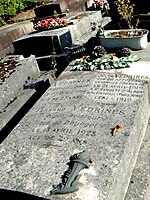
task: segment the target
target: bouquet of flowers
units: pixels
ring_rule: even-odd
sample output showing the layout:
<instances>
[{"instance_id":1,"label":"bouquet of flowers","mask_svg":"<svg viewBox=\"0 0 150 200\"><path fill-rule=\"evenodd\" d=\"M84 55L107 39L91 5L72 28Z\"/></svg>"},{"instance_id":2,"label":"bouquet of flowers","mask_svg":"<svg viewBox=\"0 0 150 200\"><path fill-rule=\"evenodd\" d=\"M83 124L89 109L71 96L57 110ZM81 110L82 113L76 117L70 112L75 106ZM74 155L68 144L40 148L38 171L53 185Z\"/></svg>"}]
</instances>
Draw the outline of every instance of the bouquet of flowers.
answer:
<instances>
[{"instance_id":1,"label":"bouquet of flowers","mask_svg":"<svg viewBox=\"0 0 150 200\"><path fill-rule=\"evenodd\" d=\"M97 10L102 10L104 12L108 11L110 9L109 4L107 0L93 0L93 7Z\"/></svg>"},{"instance_id":2,"label":"bouquet of flowers","mask_svg":"<svg viewBox=\"0 0 150 200\"><path fill-rule=\"evenodd\" d=\"M55 18L49 18L40 20L36 22L33 22L33 27L35 30L39 30L40 31L54 29L66 26L68 23L66 19L64 19L57 17L58 18L53 19Z\"/></svg>"}]
</instances>

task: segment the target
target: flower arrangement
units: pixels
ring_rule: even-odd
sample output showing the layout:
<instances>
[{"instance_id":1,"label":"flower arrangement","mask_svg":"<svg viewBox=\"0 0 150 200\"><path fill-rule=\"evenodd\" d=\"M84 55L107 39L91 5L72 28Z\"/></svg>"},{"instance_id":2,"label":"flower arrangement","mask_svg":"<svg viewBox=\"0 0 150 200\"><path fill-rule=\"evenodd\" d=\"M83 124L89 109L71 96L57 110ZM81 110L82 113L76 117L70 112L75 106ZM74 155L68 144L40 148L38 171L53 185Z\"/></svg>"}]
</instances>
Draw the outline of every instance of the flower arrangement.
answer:
<instances>
[{"instance_id":1,"label":"flower arrangement","mask_svg":"<svg viewBox=\"0 0 150 200\"><path fill-rule=\"evenodd\" d=\"M107 0L93 0L93 7L97 10L101 10L105 12L109 10L109 4Z\"/></svg>"},{"instance_id":2,"label":"flower arrangement","mask_svg":"<svg viewBox=\"0 0 150 200\"><path fill-rule=\"evenodd\" d=\"M125 47L119 50L114 53L108 54L106 54L106 51L103 46L95 47L91 55L85 56L79 59L76 59L74 64L72 68L73 71L79 71L84 70L88 71L101 70L116 69L121 68L130 67L130 64L138 60L139 60L136 55L132 55L132 51L129 48ZM95 55L93 58L93 54Z\"/></svg>"},{"instance_id":3,"label":"flower arrangement","mask_svg":"<svg viewBox=\"0 0 150 200\"><path fill-rule=\"evenodd\" d=\"M39 30L40 31L54 29L66 26L68 23L69 22L65 19L63 19L58 17L56 18L49 18L40 20L36 22L33 22L33 27L35 30Z\"/></svg>"}]
</instances>

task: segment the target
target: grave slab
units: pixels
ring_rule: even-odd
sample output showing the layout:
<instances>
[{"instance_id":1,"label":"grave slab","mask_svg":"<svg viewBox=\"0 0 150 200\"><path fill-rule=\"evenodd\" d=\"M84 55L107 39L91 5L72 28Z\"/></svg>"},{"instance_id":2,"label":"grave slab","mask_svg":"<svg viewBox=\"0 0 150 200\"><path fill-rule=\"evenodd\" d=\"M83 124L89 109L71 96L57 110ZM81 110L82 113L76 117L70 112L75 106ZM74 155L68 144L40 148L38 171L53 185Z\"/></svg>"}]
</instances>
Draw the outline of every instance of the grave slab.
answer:
<instances>
[{"instance_id":1,"label":"grave slab","mask_svg":"<svg viewBox=\"0 0 150 200\"><path fill-rule=\"evenodd\" d=\"M55 69L54 68L54 66L52 64L55 60L56 64L55 68L57 69L58 74L62 73L67 66L69 65L69 62L68 55L65 53L62 54L60 54L56 55L58 54L53 55L38 57L36 58L40 71L51 70Z\"/></svg>"},{"instance_id":2,"label":"grave slab","mask_svg":"<svg viewBox=\"0 0 150 200\"><path fill-rule=\"evenodd\" d=\"M84 35L88 33L93 32L91 29L91 23L96 23L98 25L103 25L101 26L107 25L104 23L109 23L110 21L110 17L102 18L101 11L87 11L83 12L79 12L72 16L67 19L73 22L73 25L72 25L67 26L69 27L71 34L73 44L74 43L78 40L80 40ZM65 29L65 28L66 27L62 28ZM79 16L79 20L78 18ZM105 20L106 19L108 20Z\"/></svg>"},{"instance_id":3,"label":"grave slab","mask_svg":"<svg viewBox=\"0 0 150 200\"><path fill-rule=\"evenodd\" d=\"M141 144L146 128L149 116L148 84L149 80L146 76L127 75L118 73L109 73L97 71L98 72L64 72L58 79L47 91L3 142L0 147L0 155L1 159L0 164L0 191L5 190L21 192L46 199L55 200L74 200L120 200L124 199ZM61 176L67 168L67 164L69 157L84 150L90 155L92 162L88 168L81 171L78 185L79 189L75 192L61 195L50 195L54 184L57 185L61 182ZM121 129L112 135L112 131L119 124Z\"/></svg>"}]
</instances>

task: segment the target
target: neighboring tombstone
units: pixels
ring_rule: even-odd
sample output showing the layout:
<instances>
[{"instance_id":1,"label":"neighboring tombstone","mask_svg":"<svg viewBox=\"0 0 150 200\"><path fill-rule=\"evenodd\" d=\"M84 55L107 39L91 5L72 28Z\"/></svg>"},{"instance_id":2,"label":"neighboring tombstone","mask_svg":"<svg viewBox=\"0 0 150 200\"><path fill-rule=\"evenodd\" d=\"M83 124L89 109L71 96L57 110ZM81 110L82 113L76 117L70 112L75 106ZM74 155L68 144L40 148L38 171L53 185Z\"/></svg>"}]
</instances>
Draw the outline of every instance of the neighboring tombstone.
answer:
<instances>
[{"instance_id":1,"label":"neighboring tombstone","mask_svg":"<svg viewBox=\"0 0 150 200\"><path fill-rule=\"evenodd\" d=\"M55 15L56 15L60 16L58 15L62 14L62 10L61 9L60 4L56 3L48 3L43 5L42 5L34 9L35 15L36 16L35 19L49 17L55 17Z\"/></svg>"},{"instance_id":2,"label":"neighboring tombstone","mask_svg":"<svg viewBox=\"0 0 150 200\"><path fill-rule=\"evenodd\" d=\"M32 54L38 57L56 54L60 54L63 53L64 49L66 46L70 46L72 44L71 33L70 35L70 30L66 28L67 29L50 30L39 32L34 32L31 34L26 35L18 39L13 42L14 50L14 54L17 54L22 55L25 57L27 57L31 55Z\"/></svg>"},{"instance_id":3,"label":"neighboring tombstone","mask_svg":"<svg viewBox=\"0 0 150 200\"><path fill-rule=\"evenodd\" d=\"M10 134L2 143L0 147L0 155L1 159L0 166L1 171L0 178L0 186L1 190L14 191L21 192L46 199L55 200L71 200L76 199L85 200L98 200L102 199L113 200L118 200L123 199L127 190L130 179L147 124L149 116L148 82L149 78L145 76L134 76L117 73L93 72L72 72L65 71L59 78L45 93ZM74 165L65 173L70 156L74 155L84 151L90 156L92 163L87 163L83 160L78 159L77 155L69 161L81 163L88 168L81 171L79 177L76 172L80 164L76 164L76 171ZM51 195L59 186L62 192L66 189L67 194ZM75 186L78 191L73 191ZM86 160L90 161L88 155ZM85 156L81 156L84 160Z\"/></svg>"}]
</instances>

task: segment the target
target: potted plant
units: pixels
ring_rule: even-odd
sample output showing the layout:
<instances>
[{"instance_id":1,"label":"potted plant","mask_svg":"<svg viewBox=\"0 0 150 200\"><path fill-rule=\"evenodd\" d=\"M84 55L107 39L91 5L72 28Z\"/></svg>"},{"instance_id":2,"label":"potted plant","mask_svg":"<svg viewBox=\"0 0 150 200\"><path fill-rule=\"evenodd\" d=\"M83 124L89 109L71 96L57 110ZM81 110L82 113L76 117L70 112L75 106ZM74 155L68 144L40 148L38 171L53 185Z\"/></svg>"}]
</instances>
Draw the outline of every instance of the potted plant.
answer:
<instances>
[{"instance_id":1,"label":"potted plant","mask_svg":"<svg viewBox=\"0 0 150 200\"><path fill-rule=\"evenodd\" d=\"M99 33L100 41L101 41L101 45L105 47L106 48L111 49L127 47L133 49L138 50L146 48L148 43L148 36L147 38L149 31L146 29L123 29L119 30L104 30Z\"/></svg>"},{"instance_id":2,"label":"potted plant","mask_svg":"<svg viewBox=\"0 0 150 200\"><path fill-rule=\"evenodd\" d=\"M148 43L148 35L149 31L146 29L142 29L138 28L139 23L139 19L138 19L135 21L131 20L134 16L134 4L131 4L130 0L118 0L114 2L116 4L117 10L119 14L123 19L125 22L127 28L122 30L120 25L120 30L105 30L100 27L98 33L99 36L101 41L101 46L102 44L105 48L114 49L112 48L117 48L128 47L132 49L136 49L137 50L146 48Z\"/></svg>"},{"instance_id":3,"label":"potted plant","mask_svg":"<svg viewBox=\"0 0 150 200\"><path fill-rule=\"evenodd\" d=\"M109 16L109 12L110 8L109 5L108 0L93 0L92 6L87 10L101 10L102 16Z\"/></svg>"}]
</instances>

